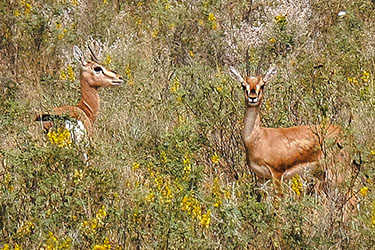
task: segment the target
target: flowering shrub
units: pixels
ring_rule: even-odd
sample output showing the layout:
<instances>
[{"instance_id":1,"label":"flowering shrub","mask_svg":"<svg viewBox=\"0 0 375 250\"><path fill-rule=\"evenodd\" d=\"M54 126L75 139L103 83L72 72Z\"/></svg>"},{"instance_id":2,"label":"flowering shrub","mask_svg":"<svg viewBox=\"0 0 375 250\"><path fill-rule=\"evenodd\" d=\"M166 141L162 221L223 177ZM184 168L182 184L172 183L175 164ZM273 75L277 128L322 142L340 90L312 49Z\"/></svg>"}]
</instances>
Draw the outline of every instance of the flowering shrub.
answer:
<instances>
[{"instance_id":1,"label":"flowering shrub","mask_svg":"<svg viewBox=\"0 0 375 250\"><path fill-rule=\"evenodd\" d=\"M222 0L175 1L165 0L143 1L20 0L0 3L1 20L0 25L0 141L0 249L215 249L219 248L238 249L366 249L373 244L375 219L374 190L375 136L373 132L375 121L373 42L375 31L373 2L369 0L359 1L339 0L319 1L234 1ZM272 181L261 183L246 164L242 138L244 103L241 86L228 75L228 66L234 66L247 75L262 74L273 63L279 72L266 86L264 100L261 108L262 126L278 128L299 125L317 125L323 132L333 123L341 126L345 136L340 144L343 150L336 153L337 145L322 139L322 161L316 170L303 176L295 176L281 185L282 195L276 195ZM99 40L103 50L101 61L123 75L127 83L117 88L100 90L100 114L97 118L93 135L84 147L74 144L69 131L61 128L44 135L39 123L34 122L34 115L61 105L74 105L79 99L78 66L71 51L75 44L83 48L90 39ZM342 180L338 185L328 178L330 174ZM333 156L350 158L345 163L337 161ZM84 161L83 152L88 156L89 161ZM82 49L86 57L88 49ZM347 169L346 175L339 174Z\"/></svg>"}]
</instances>

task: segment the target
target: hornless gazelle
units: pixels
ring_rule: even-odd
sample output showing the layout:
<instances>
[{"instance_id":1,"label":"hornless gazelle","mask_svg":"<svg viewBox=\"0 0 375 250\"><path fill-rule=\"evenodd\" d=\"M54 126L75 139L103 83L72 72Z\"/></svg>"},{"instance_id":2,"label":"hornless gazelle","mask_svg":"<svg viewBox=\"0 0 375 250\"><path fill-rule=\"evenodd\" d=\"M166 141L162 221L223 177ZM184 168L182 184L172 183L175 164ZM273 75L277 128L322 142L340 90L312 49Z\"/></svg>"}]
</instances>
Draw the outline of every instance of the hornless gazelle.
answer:
<instances>
[{"instance_id":1,"label":"hornless gazelle","mask_svg":"<svg viewBox=\"0 0 375 250\"><path fill-rule=\"evenodd\" d=\"M318 166L323 154L322 149L322 145L325 139L336 141L337 143L342 133L340 126L330 125L323 132L321 127L317 125L309 126L300 126L285 128L267 128L261 127L260 108L264 94L264 87L276 72L275 68L271 67L264 76L248 77L243 77L235 68L230 67L231 76L241 83L244 92L245 102L245 108L244 127L242 137L246 152L247 165L254 171L258 178L265 180L273 178L280 183L284 180L289 179L297 174L301 174L306 170L314 169Z\"/></svg>"},{"instance_id":2,"label":"hornless gazelle","mask_svg":"<svg viewBox=\"0 0 375 250\"><path fill-rule=\"evenodd\" d=\"M120 85L124 82L122 76L115 72L108 69L100 63L97 57L88 44L88 48L91 54L91 60L87 61L84 58L82 51L76 46L73 47L74 58L80 63L81 67L80 74L81 94L81 98L76 106L65 106L54 108L51 112L43 114L37 116L36 120L41 122L42 125L47 131L53 127L57 121L63 120L65 128L70 131L71 139L75 142L80 142L87 135L91 135L93 131L93 125L99 112L100 102L98 91L99 87L108 87Z\"/></svg>"}]
</instances>

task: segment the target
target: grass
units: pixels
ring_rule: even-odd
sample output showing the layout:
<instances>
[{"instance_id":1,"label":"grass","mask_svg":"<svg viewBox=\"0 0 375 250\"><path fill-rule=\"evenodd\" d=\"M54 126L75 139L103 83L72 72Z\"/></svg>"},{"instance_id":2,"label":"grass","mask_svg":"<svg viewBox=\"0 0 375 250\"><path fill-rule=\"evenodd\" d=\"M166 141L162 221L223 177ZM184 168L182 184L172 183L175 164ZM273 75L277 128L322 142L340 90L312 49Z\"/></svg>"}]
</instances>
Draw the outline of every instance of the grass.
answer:
<instances>
[{"instance_id":1,"label":"grass","mask_svg":"<svg viewBox=\"0 0 375 250\"><path fill-rule=\"evenodd\" d=\"M178 249L243 249L366 249L374 244L375 208L374 177L375 148L373 128L375 123L374 62L374 5L372 1L291 1L250 1L202 0L193 2L161 0L149 1L118 1L110 0L78 1L25 0L0 2L0 101L0 249ZM319 181L311 175L299 176L283 185L284 195L281 199L274 195L272 184L257 185L254 176L246 166L241 136L244 105L240 85L229 77L228 69L231 65L251 75L264 73L271 64L276 65L279 74L266 86L262 114L262 125L268 127L285 127L306 124L336 123L343 127L345 134L344 147L356 169L342 185L323 191L317 188ZM117 88L100 89L101 109L89 147L84 149L72 144L62 147L52 143L34 120L35 115L61 105L74 105L79 99L79 66L73 59L73 44L83 48L90 37L103 43L103 63L122 74L127 83ZM356 197L354 209L346 210L348 203L344 198L348 191ZM331 163L331 158L327 156L321 166L332 168L349 167ZM88 151L90 165L85 166L82 151ZM337 16L340 11L347 12L344 16Z\"/></svg>"}]
</instances>

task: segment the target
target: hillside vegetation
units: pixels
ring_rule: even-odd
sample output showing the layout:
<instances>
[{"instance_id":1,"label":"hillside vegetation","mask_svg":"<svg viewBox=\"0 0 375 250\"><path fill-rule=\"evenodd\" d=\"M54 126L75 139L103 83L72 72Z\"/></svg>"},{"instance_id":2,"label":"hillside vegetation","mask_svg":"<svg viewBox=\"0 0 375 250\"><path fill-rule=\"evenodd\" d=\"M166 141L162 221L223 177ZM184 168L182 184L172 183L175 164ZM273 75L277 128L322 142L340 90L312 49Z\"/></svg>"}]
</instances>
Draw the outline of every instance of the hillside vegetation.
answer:
<instances>
[{"instance_id":1,"label":"hillside vegetation","mask_svg":"<svg viewBox=\"0 0 375 250\"><path fill-rule=\"evenodd\" d=\"M279 249L369 249L375 245L375 83L375 5L374 1L327 0L253 0L249 1L209 0L126 0L9 0L0 3L0 249ZM245 152L241 139L244 111L243 93L239 84L229 76L228 67L232 66L249 75L264 74L271 65L275 65L279 72L265 88L265 99L261 110L263 127L285 127L308 124L319 124L323 128L330 123L340 124L345 132L344 149L351 158L345 166L333 162L327 153L320 168L351 168L350 176L338 185L330 184L323 188L322 181L311 174L296 177L283 184L283 197L276 196L272 182L260 185L245 163ZM58 106L77 104L80 95L79 65L73 58L73 46L77 45L88 56L86 45L93 38L103 45L102 62L125 77L126 82L120 87L100 89L101 111L95 124L95 131L88 147L76 146L61 134L60 140L53 140L43 132L39 123L34 121L36 115ZM87 150L90 164L85 163L83 154ZM335 145L326 144L326 153Z\"/></svg>"}]
</instances>

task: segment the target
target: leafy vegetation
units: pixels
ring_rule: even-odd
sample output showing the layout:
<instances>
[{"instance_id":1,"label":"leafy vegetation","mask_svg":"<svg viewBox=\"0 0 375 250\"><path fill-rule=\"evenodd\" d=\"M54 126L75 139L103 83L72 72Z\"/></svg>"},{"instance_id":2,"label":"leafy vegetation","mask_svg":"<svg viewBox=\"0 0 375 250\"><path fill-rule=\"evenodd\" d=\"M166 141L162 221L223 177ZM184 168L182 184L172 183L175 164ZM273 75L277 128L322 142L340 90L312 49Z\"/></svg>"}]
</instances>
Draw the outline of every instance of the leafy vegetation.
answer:
<instances>
[{"instance_id":1,"label":"leafy vegetation","mask_svg":"<svg viewBox=\"0 0 375 250\"><path fill-rule=\"evenodd\" d=\"M0 1L0 130L0 249L159 249L164 248L209 249L214 248L249 249L366 249L374 244L375 228L375 137L373 130L375 122L374 48L375 26L375 6L373 1L320 1L294 1L161 0L143 1L93 0ZM241 134L244 105L240 86L227 75L230 64L251 75L264 73L271 64L276 65L279 74L266 87L262 113L262 125L269 127L283 127L305 124L339 123L346 133L344 148L350 156L354 170L342 185L328 189L319 189L319 180L311 175L297 176L283 185L284 197L275 196L272 183L260 185L246 166ZM58 131L46 135L34 119L35 115L61 105L75 104L79 97L79 66L72 57L73 44L84 48L88 39L96 39L103 44L102 62L125 76L126 84L117 88L101 89L101 112L95 124L95 134L86 148L71 143L68 132ZM346 166L332 164L328 154L321 164L332 169ZM351 210L345 193L354 197ZM89 164L85 163L83 152L88 152Z\"/></svg>"}]
</instances>

